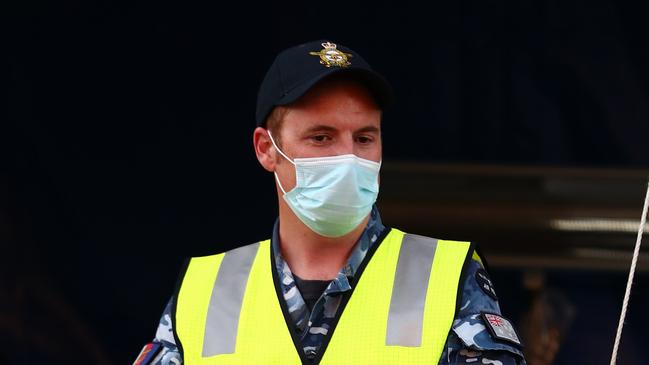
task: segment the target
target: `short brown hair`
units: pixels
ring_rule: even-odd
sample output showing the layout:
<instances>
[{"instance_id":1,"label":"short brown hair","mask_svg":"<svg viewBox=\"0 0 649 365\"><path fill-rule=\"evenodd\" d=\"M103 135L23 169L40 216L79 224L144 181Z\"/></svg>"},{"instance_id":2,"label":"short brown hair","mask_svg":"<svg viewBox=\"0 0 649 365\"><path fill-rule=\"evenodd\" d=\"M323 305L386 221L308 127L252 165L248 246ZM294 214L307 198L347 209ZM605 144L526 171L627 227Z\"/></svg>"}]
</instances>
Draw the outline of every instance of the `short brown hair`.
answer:
<instances>
[{"instance_id":1,"label":"short brown hair","mask_svg":"<svg viewBox=\"0 0 649 365\"><path fill-rule=\"evenodd\" d=\"M271 112L267 118L265 124L267 130L269 130L272 135L273 139L277 145L277 146L281 148L281 129L285 116L288 111L288 107L284 106L276 106Z\"/></svg>"}]
</instances>

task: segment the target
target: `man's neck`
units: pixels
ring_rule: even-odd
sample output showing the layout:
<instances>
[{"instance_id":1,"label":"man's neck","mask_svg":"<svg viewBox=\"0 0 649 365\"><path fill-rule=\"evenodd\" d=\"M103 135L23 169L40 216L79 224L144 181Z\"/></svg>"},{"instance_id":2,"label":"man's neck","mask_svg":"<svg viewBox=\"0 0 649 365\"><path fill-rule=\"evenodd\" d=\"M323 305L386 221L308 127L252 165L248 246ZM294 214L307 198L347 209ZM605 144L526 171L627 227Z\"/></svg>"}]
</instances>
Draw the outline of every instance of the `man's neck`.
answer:
<instances>
[{"instance_id":1,"label":"man's neck","mask_svg":"<svg viewBox=\"0 0 649 365\"><path fill-rule=\"evenodd\" d=\"M307 280L330 280L335 278L340 270L346 263L355 245L367 224L369 216L351 232L341 237L331 238L322 236L314 232L302 223L295 215L286 204L280 204L279 230L280 248L283 257L288 264L292 272L296 274L301 278Z\"/></svg>"}]
</instances>

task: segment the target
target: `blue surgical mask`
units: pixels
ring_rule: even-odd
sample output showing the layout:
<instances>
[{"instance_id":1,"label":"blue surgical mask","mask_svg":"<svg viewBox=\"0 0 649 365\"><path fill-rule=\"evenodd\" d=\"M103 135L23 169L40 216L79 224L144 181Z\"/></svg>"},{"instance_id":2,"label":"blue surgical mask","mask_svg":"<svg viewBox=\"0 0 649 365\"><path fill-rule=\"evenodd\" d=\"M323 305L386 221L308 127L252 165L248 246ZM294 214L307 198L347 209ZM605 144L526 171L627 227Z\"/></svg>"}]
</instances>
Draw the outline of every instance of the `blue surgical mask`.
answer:
<instances>
[{"instance_id":1,"label":"blue surgical mask","mask_svg":"<svg viewBox=\"0 0 649 365\"><path fill-rule=\"evenodd\" d=\"M281 155L295 166L296 174L296 186L287 193L284 189L275 172L275 177L281 190L284 194L283 198L298 218L308 227L315 232L326 237L341 237L355 229L369 214L377 198L379 189L378 176L381 164L370 160L363 159L352 154L327 157L301 158L290 159L278 148L269 132L272 144Z\"/></svg>"}]
</instances>

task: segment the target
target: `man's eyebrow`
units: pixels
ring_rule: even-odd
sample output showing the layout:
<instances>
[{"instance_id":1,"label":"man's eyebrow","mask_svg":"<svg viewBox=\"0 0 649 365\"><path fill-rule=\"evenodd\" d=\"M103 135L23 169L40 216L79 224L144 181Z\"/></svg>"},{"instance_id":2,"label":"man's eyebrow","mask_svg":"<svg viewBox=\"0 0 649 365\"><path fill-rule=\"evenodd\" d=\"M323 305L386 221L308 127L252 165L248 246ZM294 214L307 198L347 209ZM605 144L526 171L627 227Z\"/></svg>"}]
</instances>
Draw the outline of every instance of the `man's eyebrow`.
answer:
<instances>
[{"instance_id":1,"label":"man's eyebrow","mask_svg":"<svg viewBox=\"0 0 649 365\"><path fill-rule=\"evenodd\" d=\"M309 134L317 132L335 132L339 130L334 127L327 125L317 125L307 129L304 133ZM354 131L354 133L380 133L380 129L375 126L366 126Z\"/></svg>"},{"instance_id":2,"label":"man's eyebrow","mask_svg":"<svg viewBox=\"0 0 649 365\"><path fill-rule=\"evenodd\" d=\"M337 129L333 127L326 125L317 125L307 129L307 130L303 133L308 134L316 132L333 132L337 131Z\"/></svg>"},{"instance_id":3,"label":"man's eyebrow","mask_svg":"<svg viewBox=\"0 0 649 365\"><path fill-rule=\"evenodd\" d=\"M378 127L374 126L366 126L355 131L355 133L380 133L380 129Z\"/></svg>"}]
</instances>

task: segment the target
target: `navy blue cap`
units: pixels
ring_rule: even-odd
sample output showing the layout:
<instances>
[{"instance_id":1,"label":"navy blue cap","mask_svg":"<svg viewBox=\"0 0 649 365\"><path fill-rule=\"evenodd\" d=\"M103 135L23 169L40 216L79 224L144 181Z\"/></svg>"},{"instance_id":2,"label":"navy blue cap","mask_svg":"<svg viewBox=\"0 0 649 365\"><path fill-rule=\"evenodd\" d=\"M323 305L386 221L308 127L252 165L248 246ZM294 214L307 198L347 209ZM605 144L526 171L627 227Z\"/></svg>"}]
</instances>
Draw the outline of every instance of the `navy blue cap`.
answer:
<instances>
[{"instance_id":1,"label":"navy blue cap","mask_svg":"<svg viewBox=\"0 0 649 365\"><path fill-rule=\"evenodd\" d=\"M385 108L392 100L392 90L386 79L372 69L368 63L358 54L347 47L324 40L320 40L299 45L282 51L276 58L270 67L260 87L257 100L256 117L257 126L263 126L269 114L275 106L289 104L297 100L319 81L333 74L349 74L351 78L364 84L372 94L380 108Z\"/></svg>"}]
</instances>

